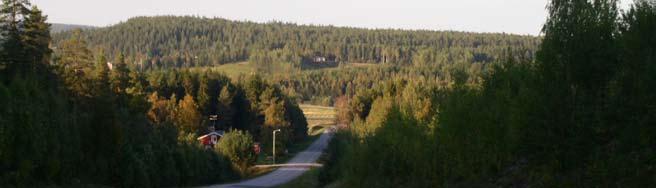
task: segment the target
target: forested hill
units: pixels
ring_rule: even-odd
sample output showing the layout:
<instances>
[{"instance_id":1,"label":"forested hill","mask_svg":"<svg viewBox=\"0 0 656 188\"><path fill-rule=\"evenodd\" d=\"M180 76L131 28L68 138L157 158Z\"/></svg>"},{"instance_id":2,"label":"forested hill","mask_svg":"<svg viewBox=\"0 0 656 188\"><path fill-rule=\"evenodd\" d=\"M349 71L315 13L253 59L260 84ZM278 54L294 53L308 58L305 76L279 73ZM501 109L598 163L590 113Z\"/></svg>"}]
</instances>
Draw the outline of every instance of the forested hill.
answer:
<instances>
[{"instance_id":1,"label":"forested hill","mask_svg":"<svg viewBox=\"0 0 656 188\"><path fill-rule=\"evenodd\" d=\"M426 62L452 62L456 61L477 62L491 62L509 49L521 52L520 54L533 56L539 42L539 37L502 34L485 34L461 32L417 31L382 29L378 30L325 26L310 26L276 22L272 23L261 23L234 21L216 18L183 17L171 16L160 16L156 17L137 17L112 26L82 32L92 49L102 49L109 54L123 53L127 57L142 61L148 61L148 65L168 67L172 66L183 67L212 65L249 60L250 54L257 53L273 56L277 61L297 63L306 58L321 56L331 60L366 63L410 63L417 59L421 59ZM56 44L69 38L73 31L54 34L52 41Z\"/></svg>"},{"instance_id":2,"label":"forested hill","mask_svg":"<svg viewBox=\"0 0 656 188\"><path fill-rule=\"evenodd\" d=\"M69 24L51 23L50 31L53 33L57 33L62 32L69 31L77 29L90 29L97 28L93 26L81 25Z\"/></svg>"}]
</instances>

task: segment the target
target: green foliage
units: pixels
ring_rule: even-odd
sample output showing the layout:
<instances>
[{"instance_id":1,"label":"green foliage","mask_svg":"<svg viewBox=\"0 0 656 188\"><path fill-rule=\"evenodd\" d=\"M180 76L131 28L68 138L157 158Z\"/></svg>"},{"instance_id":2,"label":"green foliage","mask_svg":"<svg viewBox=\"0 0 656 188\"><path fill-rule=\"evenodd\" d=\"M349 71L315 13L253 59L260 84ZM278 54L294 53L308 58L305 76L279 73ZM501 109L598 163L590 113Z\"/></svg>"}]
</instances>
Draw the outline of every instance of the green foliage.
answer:
<instances>
[{"instance_id":1,"label":"green foliage","mask_svg":"<svg viewBox=\"0 0 656 188\"><path fill-rule=\"evenodd\" d=\"M249 22L232 21L216 18L159 16L157 17L137 17L111 27L93 29L86 33L93 48L105 48L112 54L123 53L136 59L143 59L148 63L144 66L152 69L216 65L234 62L250 61L264 72L280 70L288 72L299 69L301 63L315 57L323 57L340 62L391 64L401 65L412 64L413 59L421 59L421 64L445 64L453 62L491 62L501 57L503 51L511 47L518 52L533 54L539 42L537 37L502 34L479 34L460 32L412 31L392 30L372 30L353 28L310 26L282 23L268 23L264 24ZM69 36L72 32L61 32L54 36L55 44ZM272 63L283 63L290 66L271 66ZM151 31L157 31L156 35Z\"/></svg>"},{"instance_id":2,"label":"green foliage","mask_svg":"<svg viewBox=\"0 0 656 188\"><path fill-rule=\"evenodd\" d=\"M380 128L375 130L373 135L352 141L346 152L337 164L343 169L340 176L347 187L361 187L365 186L382 187L398 187L402 186L417 187L430 187L429 182L434 181L425 175L432 174L434 169L430 163L427 163L432 157L430 149L432 143L427 134L427 127L418 125L410 116L402 114L397 107L391 107L384 120L380 124ZM340 139L353 139L343 135ZM329 162L328 165L336 163Z\"/></svg>"},{"instance_id":3,"label":"green foliage","mask_svg":"<svg viewBox=\"0 0 656 188\"><path fill-rule=\"evenodd\" d=\"M419 78L447 85L453 80L447 74L452 67L459 66L472 75L471 82L481 81L477 77L486 71L488 66L510 52L532 59L539 43L539 37L499 34L483 34L456 32L414 31L390 30L371 30L352 28L326 27L276 23L262 24L215 19L191 17L162 16L160 17L137 17L111 27L86 30L82 33L93 49L107 49L111 54L125 54L127 64L140 70L168 70L173 68L204 67L192 70L205 70L218 65L233 78L243 75L261 74L267 80L279 85L283 93L293 97L297 102L306 101L314 104L333 105L337 96L353 96L362 88L368 88L379 82L401 77L410 78ZM58 46L76 32L70 31L55 34L53 45ZM189 93L196 97L195 91L202 85L193 85L191 79L184 77L182 84ZM199 99L202 112L207 113L204 105L206 98L202 92ZM326 63L314 62L314 58L326 58ZM364 119L367 114L361 114L360 119ZM247 69L235 71L234 68L243 68ZM156 31L159 35L153 35L151 31ZM185 93L175 93L181 97ZM225 65L225 63L237 63L232 65ZM169 92L162 95L170 96ZM179 78L167 77L174 80ZM418 66L406 66L414 64Z\"/></svg>"},{"instance_id":4,"label":"green foliage","mask_svg":"<svg viewBox=\"0 0 656 188\"><path fill-rule=\"evenodd\" d=\"M354 122L331 145L326 166L320 173L322 183L339 180L347 187L605 187L611 186L646 187L656 184L654 156L656 108L656 63L656 4L640 0L625 12L619 13L616 0L552 0L548 6L549 16L543 29L544 37L422 31L376 30L311 26L276 23L263 24L191 17L139 17L118 25L83 32L77 31L64 32L54 36L53 67L47 66L50 39L45 16L25 0L4 0L1 12L0 92L0 116L0 187L97 184L124 187L150 187L189 186L231 180L251 164L252 141L262 142L264 148L271 148L271 131L279 128L277 153L281 155L289 143L301 140L307 135L307 123L295 101L306 101L337 105L344 122ZM219 114L219 129L237 129L231 151L206 151L196 144L195 135L203 133L207 116ZM259 72L271 73L284 71L287 75L242 76L234 82L224 75L187 67L215 65L249 60ZM298 72L308 60L318 56L339 62L339 67ZM92 52L89 48L106 50L113 60L111 71L103 50ZM382 64L373 66L358 63Z\"/></svg>"},{"instance_id":5,"label":"green foliage","mask_svg":"<svg viewBox=\"0 0 656 188\"><path fill-rule=\"evenodd\" d=\"M186 95L178 104L177 108L175 111L175 123L183 133L198 133L205 127L201 127L201 115L198 109L198 106L191 95Z\"/></svg>"},{"instance_id":6,"label":"green foliage","mask_svg":"<svg viewBox=\"0 0 656 188\"><path fill-rule=\"evenodd\" d=\"M447 87L439 83L405 84L402 77L398 82L383 82L353 96L351 109L354 116L362 116L365 111L366 121L355 121L349 134L341 134L350 144L336 144L330 149L343 153L340 159L331 157L321 177L324 183L338 179L347 187L377 186L382 187L609 187L616 186L642 187L654 184L654 161L647 156L653 155L654 134L653 99L654 47L655 5L640 1L619 18L615 1L560 0L551 2L549 9L550 16L544 28L545 36L534 64L523 56L512 56L488 68L481 77L482 82L477 81L476 72L455 66L451 70L452 84ZM377 127L373 134L352 134L365 127ZM368 103L366 98L373 98L372 110L363 110ZM379 100L388 101L393 107L387 107ZM393 168L376 165L389 163ZM424 147L413 146L414 142L421 143ZM416 94L424 91L429 97ZM409 152L412 158L403 158Z\"/></svg>"},{"instance_id":7,"label":"green foliage","mask_svg":"<svg viewBox=\"0 0 656 188\"><path fill-rule=\"evenodd\" d=\"M215 150L224 155L231 161L242 174L243 177L248 172L248 168L252 166L256 162L257 156L253 148L254 144L253 138L248 132L239 130L234 130L225 134L221 139L218 145L215 146Z\"/></svg>"},{"instance_id":8,"label":"green foliage","mask_svg":"<svg viewBox=\"0 0 656 188\"><path fill-rule=\"evenodd\" d=\"M25 46L30 44L22 43L21 38L26 35L20 32L24 29L26 20L33 16L29 8L30 4L27 0L3 0L0 9L0 35L2 40L2 44L0 47L0 67L3 67L7 71L2 75L16 72L17 73L23 73L30 69L31 64L25 52Z\"/></svg>"},{"instance_id":9,"label":"green foliage","mask_svg":"<svg viewBox=\"0 0 656 188\"><path fill-rule=\"evenodd\" d=\"M238 128L262 126L264 122L253 118L262 113L259 99L272 100L257 93L254 101L249 101L241 85L233 83L223 75L209 72L201 74L178 70L141 72L139 67L131 66L134 58L116 55L113 62L108 62L104 51L94 52L89 49L86 37L79 31L58 45L51 59L49 28L46 19L36 7L29 9L27 1L4 0L1 15L3 26L0 57L0 119L0 187L86 186L99 185L122 187L160 187L191 186L235 180L239 176L231 161L217 152L204 149L197 144L195 135L203 130L202 119L216 112L220 102L229 117L224 124ZM260 80L263 88L273 91L270 96L275 96L284 109L283 119L291 126L307 126L296 105L272 85ZM303 137L307 132L290 132L290 136ZM202 99L200 106L195 99ZM177 96L184 96L180 101ZM223 94L218 92L223 88Z\"/></svg>"},{"instance_id":10,"label":"green foliage","mask_svg":"<svg viewBox=\"0 0 656 188\"><path fill-rule=\"evenodd\" d=\"M123 93L127 91L124 91L128 88L129 80L129 76L130 70L129 70L125 61L125 56L124 58L123 54L119 54L115 60L112 64L112 68L110 76L110 82L112 90L116 93Z\"/></svg>"},{"instance_id":11,"label":"green foliage","mask_svg":"<svg viewBox=\"0 0 656 188\"><path fill-rule=\"evenodd\" d=\"M93 57L91 51L87 47L86 41L79 37L79 31L68 40L63 42L56 55L55 65L57 66L58 75L61 75L68 89L77 95L84 96L91 96L91 88L87 88L90 81L87 76L80 76L90 72L91 72L93 63Z\"/></svg>"},{"instance_id":12,"label":"green foliage","mask_svg":"<svg viewBox=\"0 0 656 188\"><path fill-rule=\"evenodd\" d=\"M21 37L21 41L25 44L24 48L26 54L31 54L29 58L31 61L45 64L50 57L52 50L48 46L51 40L50 33L50 24L46 23L47 16L42 15L42 11L37 8L36 6L32 6L28 16L24 18L24 29L23 34Z\"/></svg>"}]
</instances>

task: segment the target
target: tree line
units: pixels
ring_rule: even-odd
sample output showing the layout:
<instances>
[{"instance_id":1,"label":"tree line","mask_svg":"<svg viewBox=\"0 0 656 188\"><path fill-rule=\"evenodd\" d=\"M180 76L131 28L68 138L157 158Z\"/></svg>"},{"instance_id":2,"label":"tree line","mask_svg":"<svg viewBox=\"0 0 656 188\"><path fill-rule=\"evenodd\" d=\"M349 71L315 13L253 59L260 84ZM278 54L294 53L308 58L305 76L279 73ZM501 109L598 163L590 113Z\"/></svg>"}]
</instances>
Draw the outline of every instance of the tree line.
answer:
<instances>
[{"instance_id":1,"label":"tree line","mask_svg":"<svg viewBox=\"0 0 656 188\"><path fill-rule=\"evenodd\" d=\"M115 25L103 28L91 29L83 33L83 38L88 41L92 49L104 49L111 54L123 53L130 62L146 69L172 68L202 66L210 66L243 61L251 61L266 62L269 58L300 67L301 63L316 56L329 58L341 62L372 63L406 65L415 63L420 64L439 62L491 62L500 57L504 51L511 49L519 54L533 55L539 43L539 38L531 36L522 36L506 34L482 34L462 32L411 31L384 29L377 30L326 26L309 26L278 22L260 23L233 21L218 18L165 16L137 17ZM55 45L75 34L70 31L58 33L52 37Z\"/></svg>"},{"instance_id":2,"label":"tree line","mask_svg":"<svg viewBox=\"0 0 656 188\"><path fill-rule=\"evenodd\" d=\"M654 93L656 66L656 4L648 1L636 1L628 10L620 11L615 0L552 0L548 5L549 16L542 30L544 35L535 59L504 58L483 75L480 83L471 83L471 76L463 68L449 71L454 79L447 86L436 84L414 84L414 80L400 79L373 85L371 89L338 100L338 116L345 122L351 122L348 131L341 132L331 145L326 166L319 175L323 184L339 180L342 187L441 187L647 187L656 183L653 158L655 139Z\"/></svg>"}]
</instances>

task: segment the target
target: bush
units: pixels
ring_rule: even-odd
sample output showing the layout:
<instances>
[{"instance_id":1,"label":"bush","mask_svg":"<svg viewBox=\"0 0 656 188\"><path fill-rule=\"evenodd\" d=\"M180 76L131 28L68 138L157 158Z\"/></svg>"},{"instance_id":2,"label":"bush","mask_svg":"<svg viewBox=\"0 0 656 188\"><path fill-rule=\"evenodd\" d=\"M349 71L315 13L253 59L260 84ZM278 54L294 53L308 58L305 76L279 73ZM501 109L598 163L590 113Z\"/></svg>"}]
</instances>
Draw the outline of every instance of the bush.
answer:
<instances>
[{"instance_id":1,"label":"bush","mask_svg":"<svg viewBox=\"0 0 656 188\"><path fill-rule=\"evenodd\" d=\"M244 175L247 171L248 167L252 166L256 162L257 157L253 149L253 137L248 132L239 130L233 130L222 137L218 145L215 146L215 149L220 153L226 156L240 172Z\"/></svg>"}]
</instances>

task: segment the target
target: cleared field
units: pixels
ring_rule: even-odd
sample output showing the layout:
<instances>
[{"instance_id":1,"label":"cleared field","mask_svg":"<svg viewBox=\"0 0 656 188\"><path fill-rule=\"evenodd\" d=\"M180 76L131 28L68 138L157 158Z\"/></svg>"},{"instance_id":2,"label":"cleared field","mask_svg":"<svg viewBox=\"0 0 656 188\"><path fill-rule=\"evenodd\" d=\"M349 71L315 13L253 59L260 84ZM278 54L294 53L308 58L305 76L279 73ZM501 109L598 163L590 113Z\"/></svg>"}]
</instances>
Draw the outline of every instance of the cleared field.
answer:
<instances>
[{"instance_id":1,"label":"cleared field","mask_svg":"<svg viewBox=\"0 0 656 188\"><path fill-rule=\"evenodd\" d=\"M199 67L189 68L193 72L198 72L207 70L211 70L215 72L220 72L233 79L237 79L241 75L252 75L257 73L261 75L266 75L271 76L275 78L283 77L287 77L291 74L296 74L301 73L292 69L289 63L275 63L271 66L269 72L258 72L258 70L252 63L245 61L243 62L229 63L217 66ZM329 71L346 69L363 68L379 66L382 66L378 64L364 63L348 63L342 65L338 67L324 68L304 70L302 71Z\"/></svg>"},{"instance_id":2,"label":"cleared field","mask_svg":"<svg viewBox=\"0 0 656 188\"><path fill-rule=\"evenodd\" d=\"M217 66L201 67L193 68L189 69L193 71L198 71L213 70L211 71L222 73L231 78L236 79L241 75L249 75L258 74L267 76L273 78L283 78L288 77L292 74L298 73L292 66L290 63L277 62L265 67L259 67L249 62L243 61L245 62L230 63Z\"/></svg>"},{"instance_id":3,"label":"cleared field","mask_svg":"<svg viewBox=\"0 0 656 188\"><path fill-rule=\"evenodd\" d=\"M334 107L330 107L314 105L301 104L300 107L303 111L306 116L306 118L335 118L336 113Z\"/></svg>"},{"instance_id":4,"label":"cleared field","mask_svg":"<svg viewBox=\"0 0 656 188\"><path fill-rule=\"evenodd\" d=\"M303 111L305 115L308 122L308 131L310 135L317 135L322 133L324 129L331 126L335 124L335 117L336 113L334 107L329 107L313 105L303 105L305 104L299 106Z\"/></svg>"},{"instance_id":5,"label":"cleared field","mask_svg":"<svg viewBox=\"0 0 656 188\"><path fill-rule=\"evenodd\" d=\"M219 72L224 74L229 77L234 79L241 75L248 75L253 74L257 71L256 70L249 62L240 62L236 63L230 63L212 67L205 67L193 68L190 70L195 71L203 71L209 69L215 72Z\"/></svg>"}]
</instances>

